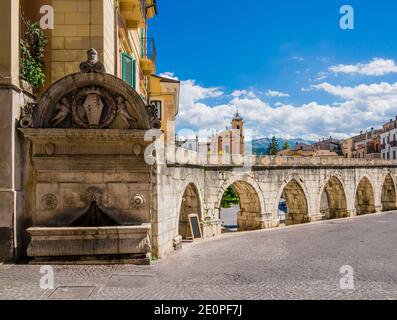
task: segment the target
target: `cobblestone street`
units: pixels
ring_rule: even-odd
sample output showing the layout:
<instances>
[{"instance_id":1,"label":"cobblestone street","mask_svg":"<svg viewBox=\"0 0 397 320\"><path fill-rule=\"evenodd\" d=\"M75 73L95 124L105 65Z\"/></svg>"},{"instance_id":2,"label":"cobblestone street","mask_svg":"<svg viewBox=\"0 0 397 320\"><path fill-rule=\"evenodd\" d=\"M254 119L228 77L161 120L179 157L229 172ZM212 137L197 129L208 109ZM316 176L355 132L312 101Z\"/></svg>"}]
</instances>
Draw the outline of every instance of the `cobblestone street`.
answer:
<instances>
[{"instance_id":1,"label":"cobblestone street","mask_svg":"<svg viewBox=\"0 0 397 320\"><path fill-rule=\"evenodd\" d=\"M157 261L151 266L55 266L55 290L40 290L39 283L41 276L39 266L21 265L0 265L0 299L185 299L393 299L397 299L397 212L349 219L331 221L265 231L225 235L221 238L184 245L184 249L174 254L164 261ZM354 278L355 290L348 291L340 289L340 267L347 264L354 268Z\"/></svg>"}]
</instances>

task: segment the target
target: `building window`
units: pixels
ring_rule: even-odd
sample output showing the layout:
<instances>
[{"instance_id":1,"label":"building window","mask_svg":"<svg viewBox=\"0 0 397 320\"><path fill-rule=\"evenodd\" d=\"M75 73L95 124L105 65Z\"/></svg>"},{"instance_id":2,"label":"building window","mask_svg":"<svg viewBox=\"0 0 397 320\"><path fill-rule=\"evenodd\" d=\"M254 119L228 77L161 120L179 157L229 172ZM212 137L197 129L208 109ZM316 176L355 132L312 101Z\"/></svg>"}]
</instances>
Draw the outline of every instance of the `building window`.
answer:
<instances>
[{"instance_id":1,"label":"building window","mask_svg":"<svg viewBox=\"0 0 397 320\"><path fill-rule=\"evenodd\" d=\"M122 55L122 80L129 84L129 85L135 89L136 89L136 61L134 58L123 52Z\"/></svg>"},{"instance_id":2,"label":"building window","mask_svg":"<svg viewBox=\"0 0 397 320\"><path fill-rule=\"evenodd\" d=\"M393 151L393 159L396 160L396 151Z\"/></svg>"},{"instance_id":3,"label":"building window","mask_svg":"<svg viewBox=\"0 0 397 320\"><path fill-rule=\"evenodd\" d=\"M159 118L159 120L162 120L162 102L158 100L156 100L151 102L152 105L156 106L157 112L157 114Z\"/></svg>"},{"instance_id":4,"label":"building window","mask_svg":"<svg viewBox=\"0 0 397 320\"><path fill-rule=\"evenodd\" d=\"M387 160L390 160L390 152L388 152L387 155Z\"/></svg>"}]
</instances>

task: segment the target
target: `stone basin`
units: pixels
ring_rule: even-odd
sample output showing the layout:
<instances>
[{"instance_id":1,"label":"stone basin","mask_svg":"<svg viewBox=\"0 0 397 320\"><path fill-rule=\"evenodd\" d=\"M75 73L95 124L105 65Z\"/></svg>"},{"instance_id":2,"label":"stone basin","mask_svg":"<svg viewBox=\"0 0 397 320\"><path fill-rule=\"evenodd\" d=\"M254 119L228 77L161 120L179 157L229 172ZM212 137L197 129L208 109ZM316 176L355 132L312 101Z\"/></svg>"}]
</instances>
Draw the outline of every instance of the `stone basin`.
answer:
<instances>
[{"instance_id":1,"label":"stone basin","mask_svg":"<svg viewBox=\"0 0 397 320\"><path fill-rule=\"evenodd\" d=\"M28 247L28 256L33 258L31 263L36 264L112 264L116 263L145 264L150 264L151 252L151 243L150 238L151 224L143 224L135 226L99 227L35 227L27 229L27 231L31 237L31 241Z\"/></svg>"}]
</instances>

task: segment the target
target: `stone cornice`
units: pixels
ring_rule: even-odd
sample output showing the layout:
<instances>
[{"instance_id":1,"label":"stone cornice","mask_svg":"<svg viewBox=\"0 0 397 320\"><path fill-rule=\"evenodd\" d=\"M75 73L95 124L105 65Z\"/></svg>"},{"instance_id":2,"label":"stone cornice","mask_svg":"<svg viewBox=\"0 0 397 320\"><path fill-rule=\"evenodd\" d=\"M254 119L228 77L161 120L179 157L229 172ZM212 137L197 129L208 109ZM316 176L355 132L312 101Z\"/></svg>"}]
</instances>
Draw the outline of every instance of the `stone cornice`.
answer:
<instances>
[{"instance_id":1,"label":"stone cornice","mask_svg":"<svg viewBox=\"0 0 397 320\"><path fill-rule=\"evenodd\" d=\"M110 129L61 129L19 128L19 131L27 138L34 142L44 142L57 140L70 142L83 141L92 141L94 138L96 142L105 142L109 141L114 142L120 141L121 142L138 140L143 141L146 130L132 130Z\"/></svg>"}]
</instances>

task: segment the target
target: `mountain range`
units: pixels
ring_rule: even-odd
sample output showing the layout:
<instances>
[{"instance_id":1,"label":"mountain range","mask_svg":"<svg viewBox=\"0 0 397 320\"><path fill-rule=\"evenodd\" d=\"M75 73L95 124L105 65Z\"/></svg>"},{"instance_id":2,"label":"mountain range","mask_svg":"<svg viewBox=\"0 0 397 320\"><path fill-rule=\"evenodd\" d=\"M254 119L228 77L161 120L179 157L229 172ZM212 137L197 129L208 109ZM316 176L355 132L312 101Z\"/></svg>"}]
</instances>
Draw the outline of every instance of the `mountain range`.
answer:
<instances>
[{"instance_id":1,"label":"mountain range","mask_svg":"<svg viewBox=\"0 0 397 320\"><path fill-rule=\"evenodd\" d=\"M259 138L261 139L257 139L247 142L247 145L250 146L252 142L252 144L253 154L260 155L267 155L268 153L272 138ZM300 144L302 143L311 145L312 144L316 142L308 140L307 140L299 138L292 139L288 139L276 138L277 142L281 151L286 141L288 141L290 147L292 147L296 145L296 144Z\"/></svg>"}]
</instances>

